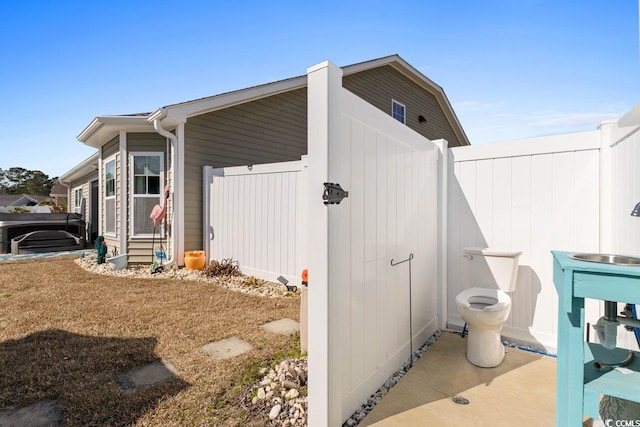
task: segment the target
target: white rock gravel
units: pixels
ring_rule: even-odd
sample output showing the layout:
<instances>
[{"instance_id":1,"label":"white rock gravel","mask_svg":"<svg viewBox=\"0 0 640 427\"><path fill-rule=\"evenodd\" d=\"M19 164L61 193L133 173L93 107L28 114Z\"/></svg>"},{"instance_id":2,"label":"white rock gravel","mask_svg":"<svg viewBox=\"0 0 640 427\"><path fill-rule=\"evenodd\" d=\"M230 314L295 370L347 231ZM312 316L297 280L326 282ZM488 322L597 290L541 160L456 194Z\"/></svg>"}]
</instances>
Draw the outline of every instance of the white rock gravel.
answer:
<instances>
[{"instance_id":1,"label":"white rock gravel","mask_svg":"<svg viewBox=\"0 0 640 427\"><path fill-rule=\"evenodd\" d=\"M287 359L270 369L264 371L265 376L251 388L243 400L244 405L253 412L258 411L263 413L268 420L266 425L282 427L306 426L308 405L306 380L308 371L307 358ZM400 369L393 374L342 426L349 427L357 426L373 408L386 394L410 369L415 363L435 342L440 335L441 331L436 331L420 349L414 352L411 360L407 360Z\"/></svg>"},{"instance_id":2,"label":"white rock gravel","mask_svg":"<svg viewBox=\"0 0 640 427\"><path fill-rule=\"evenodd\" d=\"M303 426L307 425L307 359L303 358L297 359L285 359L270 369L264 369L265 376L257 383L251 387L248 394L244 396L243 403L251 412L262 412L268 420L267 425L284 427Z\"/></svg>"},{"instance_id":3,"label":"white rock gravel","mask_svg":"<svg viewBox=\"0 0 640 427\"><path fill-rule=\"evenodd\" d=\"M96 254L89 254L75 260L77 264L86 270L99 274L122 277L131 277L155 279L170 279L204 281L235 291L244 293L249 295L275 298L280 297L292 296L294 294L287 290L286 286L279 283L271 282L253 278L242 275L236 276L212 277L208 277L200 270L188 270L184 268L178 268L174 266L166 268L163 272L152 274L151 269L149 265L131 265L127 268L118 270L114 270L110 268L108 261L102 264L97 264L96 260L97 258Z\"/></svg>"}]
</instances>

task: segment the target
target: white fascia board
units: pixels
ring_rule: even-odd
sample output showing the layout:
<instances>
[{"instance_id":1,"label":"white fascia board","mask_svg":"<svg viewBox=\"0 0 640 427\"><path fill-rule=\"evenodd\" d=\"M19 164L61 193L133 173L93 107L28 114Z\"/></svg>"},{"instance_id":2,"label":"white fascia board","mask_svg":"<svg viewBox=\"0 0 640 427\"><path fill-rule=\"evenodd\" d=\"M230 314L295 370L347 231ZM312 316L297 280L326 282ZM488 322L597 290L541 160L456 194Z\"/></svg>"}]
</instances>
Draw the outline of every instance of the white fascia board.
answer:
<instances>
[{"instance_id":1,"label":"white fascia board","mask_svg":"<svg viewBox=\"0 0 640 427\"><path fill-rule=\"evenodd\" d=\"M87 145L95 148L99 148L107 142L119 134L120 131L133 132L154 132L153 126L147 120L147 115L142 116L98 116L78 135L77 139Z\"/></svg>"},{"instance_id":2,"label":"white fascia board","mask_svg":"<svg viewBox=\"0 0 640 427\"><path fill-rule=\"evenodd\" d=\"M487 143L469 146L455 147L450 148L454 162L464 161L535 155L540 154L551 153L568 152L599 149L601 144L600 139L600 131L591 131L534 138L500 142Z\"/></svg>"},{"instance_id":3,"label":"white fascia board","mask_svg":"<svg viewBox=\"0 0 640 427\"><path fill-rule=\"evenodd\" d=\"M217 110L278 94L305 87L307 83L306 75L294 78L227 93L174 105L167 106L152 113L147 119L151 122L157 118L161 118L163 127L166 123L168 128L185 122L189 118Z\"/></svg>"},{"instance_id":4,"label":"white fascia board","mask_svg":"<svg viewBox=\"0 0 640 427\"><path fill-rule=\"evenodd\" d=\"M73 181L94 171L97 171L96 167L98 163L98 151L83 161L79 164L75 166L67 172L59 177L60 181L67 184Z\"/></svg>"}]
</instances>

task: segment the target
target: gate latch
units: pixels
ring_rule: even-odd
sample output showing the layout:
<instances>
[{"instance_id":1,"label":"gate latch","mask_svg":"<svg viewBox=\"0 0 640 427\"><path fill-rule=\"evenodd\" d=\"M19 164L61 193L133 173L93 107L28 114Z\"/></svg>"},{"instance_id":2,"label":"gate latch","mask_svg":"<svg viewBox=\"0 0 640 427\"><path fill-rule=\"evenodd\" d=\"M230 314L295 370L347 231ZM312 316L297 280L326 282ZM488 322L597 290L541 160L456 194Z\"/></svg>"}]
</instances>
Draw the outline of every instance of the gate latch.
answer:
<instances>
[{"instance_id":1,"label":"gate latch","mask_svg":"<svg viewBox=\"0 0 640 427\"><path fill-rule=\"evenodd\" d=\"M348 197L348 191L344 191L341 186L337 183L324 183L324 188L323 199L325 205L330 204L339 204L343 199Z\"/></svg>"}]
</instances>

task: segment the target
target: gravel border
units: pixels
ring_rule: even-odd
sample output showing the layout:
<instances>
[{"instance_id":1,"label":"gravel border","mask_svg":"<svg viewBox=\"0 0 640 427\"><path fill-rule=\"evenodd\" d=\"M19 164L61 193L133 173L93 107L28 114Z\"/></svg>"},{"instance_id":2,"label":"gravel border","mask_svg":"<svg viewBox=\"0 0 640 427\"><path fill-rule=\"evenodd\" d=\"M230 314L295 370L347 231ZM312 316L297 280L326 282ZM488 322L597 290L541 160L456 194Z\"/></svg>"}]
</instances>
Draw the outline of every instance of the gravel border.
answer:
<instances>
[{"instance_id":1,"label":"gravel border","mask_svg":"<svg viewBox=\"0 0 640 427\"><path fill-rule=\"evenodd\" d=\"M202 270L189 270L185 268L179 268L174 265L159 273L152 273L150 265L146 264L129 265L128 268L113 270L108 263L109 257L104 264L97 264L97 254L95 252L83 255L74 261L85 270L98 274L122 277L129 277L153 279L170 279L204 281L235 291L241 292L250 295L274 298L287 297L300 294L291 292L283 284L268 281L245 275L231 276L209 277L204 274Z\"/></svg>"}]
</instances>

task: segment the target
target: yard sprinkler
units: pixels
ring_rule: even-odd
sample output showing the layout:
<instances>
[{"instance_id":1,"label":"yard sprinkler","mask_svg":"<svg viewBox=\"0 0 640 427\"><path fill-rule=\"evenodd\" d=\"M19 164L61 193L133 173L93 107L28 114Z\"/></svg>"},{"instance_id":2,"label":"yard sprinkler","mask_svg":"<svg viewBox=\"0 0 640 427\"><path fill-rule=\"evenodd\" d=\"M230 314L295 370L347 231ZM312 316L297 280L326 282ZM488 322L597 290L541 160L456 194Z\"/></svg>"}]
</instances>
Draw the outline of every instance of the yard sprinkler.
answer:
<instances>
[{"instance_id":1,"label":"yard sprinkler","mask_svg":"<svg viewBox=\"0 0 640 427\"><path fill-rule=\"evenodd\" d=\"M288 285L289 281L285 278L283 276L279 276L277 279L278 281L286 287L288 291L293 292L295 293L297 290L297 286L293 285Z\"/></svg>"}]
</instances>

